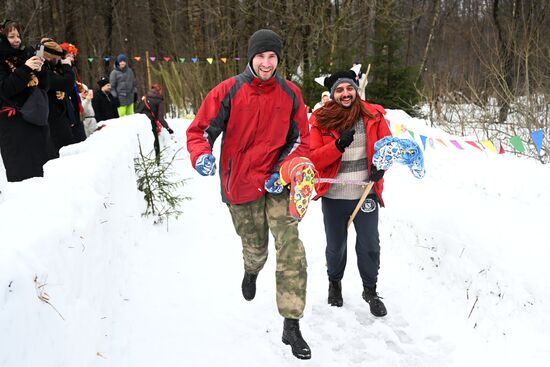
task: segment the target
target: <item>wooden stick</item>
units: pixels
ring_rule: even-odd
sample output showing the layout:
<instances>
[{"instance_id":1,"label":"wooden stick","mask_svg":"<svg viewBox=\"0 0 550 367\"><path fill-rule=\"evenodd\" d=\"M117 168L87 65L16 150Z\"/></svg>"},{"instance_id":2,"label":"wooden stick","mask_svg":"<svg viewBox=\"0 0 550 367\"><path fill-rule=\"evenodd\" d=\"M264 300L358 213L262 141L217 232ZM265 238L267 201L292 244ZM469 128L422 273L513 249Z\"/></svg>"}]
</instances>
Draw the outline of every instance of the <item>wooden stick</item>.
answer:
<instances>
[{"instance_id":1,"label":"wooden stick","mask_svg":"<svg viewBox=\"0 0 550 367\"><path fill-rule=\"evenodd\" d=\"M347 226L349 228L359 210L360 209L373 186L375 182L371 181L367 186L364 191L359 201L351 215L348 221Z\"/></svg>"},{"instance_id":2,"label":"wooden stick","mask_svg":"<svg viewBox=\"0 0 550 367\"><path fill-rule=\"evenodd\" d=\"M151 66L149 60L149 52L150 51L146 50L146 66L148 85L148 89L146 90L150 90L152 86L151 71Z\"/></svg>"}]
</instances>

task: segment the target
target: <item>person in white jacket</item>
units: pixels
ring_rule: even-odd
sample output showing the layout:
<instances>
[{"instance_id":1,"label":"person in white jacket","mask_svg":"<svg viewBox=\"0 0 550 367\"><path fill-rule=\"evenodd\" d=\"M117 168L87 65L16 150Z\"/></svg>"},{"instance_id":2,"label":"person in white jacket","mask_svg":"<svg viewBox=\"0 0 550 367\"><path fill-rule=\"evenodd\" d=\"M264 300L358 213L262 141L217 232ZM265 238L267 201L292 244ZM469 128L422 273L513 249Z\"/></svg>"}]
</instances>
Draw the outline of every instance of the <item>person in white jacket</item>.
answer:
<instances>
[{"instance_id":1,"label":"person in white jacket","mask_svg":"<svg viewBox=\"0 0 550 367\"><path fill-rule=\"evenodd\" d=\"M82 103L83 111L81 118L85 129L86 137L89 137L93 132L97 130L97 124L93 107L92 108L93 91L88 88L84 83L78 83L79 91Z\"/></svg>"}]
</instances>

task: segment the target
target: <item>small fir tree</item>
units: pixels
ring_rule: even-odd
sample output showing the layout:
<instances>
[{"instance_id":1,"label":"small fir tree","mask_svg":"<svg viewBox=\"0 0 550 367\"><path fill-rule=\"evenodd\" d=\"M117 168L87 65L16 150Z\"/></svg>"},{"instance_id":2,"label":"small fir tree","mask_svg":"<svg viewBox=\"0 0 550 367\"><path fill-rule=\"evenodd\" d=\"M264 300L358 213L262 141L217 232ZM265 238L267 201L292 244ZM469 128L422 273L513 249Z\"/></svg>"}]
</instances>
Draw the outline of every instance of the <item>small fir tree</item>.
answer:
<instances>
[{"instance_id":1,"label":"small fir tree","mask_svg":"<svg viewBox=\"0 0 550 367\"><path fill-rule=\"evenodd\" d=\"M176 180L174 178L175 174L172 168L177 155L181 148L174 153L171 157L167 159L167 148L161 149L160 159L156 158L154 150L145 155L138 137L139 149L139 154L134 161L134 166L137 177L137 181L138 189L144 193L144 198L147 203L147 207L145 211L142 215L147 217L152 216L155 218L155 223L161 223L171 217L177 218L181 213L180 206L183 201L191 199L176 193L179 188L184 186L186 179Z\"/></svg>"}]
</instances>

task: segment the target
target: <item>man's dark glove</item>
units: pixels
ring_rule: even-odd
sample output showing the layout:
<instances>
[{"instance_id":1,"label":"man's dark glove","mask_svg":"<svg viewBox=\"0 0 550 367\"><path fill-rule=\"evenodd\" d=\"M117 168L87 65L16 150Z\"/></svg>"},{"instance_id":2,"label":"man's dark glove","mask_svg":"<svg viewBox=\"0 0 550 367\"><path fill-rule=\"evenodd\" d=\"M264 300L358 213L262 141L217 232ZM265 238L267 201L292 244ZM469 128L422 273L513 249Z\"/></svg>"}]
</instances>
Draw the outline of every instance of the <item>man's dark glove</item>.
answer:
<instances>
[{"instance_id":1,"label":"man's dark glove","mask_svg":"<svg viewBox=\"0 0 550 367\"><path fill-rule=\"evenodd\" d=\"M174 132L171 128L167 128L167 131L170 133L168 134L173 134Z\"/></svg>"},{"instance_id":2,"label":"man's dark glove","mask_svg":"<svg viewBox=\"0 0 550 367\"><path fill-rule=\"evenodd\" d=\"M372 181L377 182L384 177L385 170L378 170L374 164L373 164L371 168L371 172L369 176L369 181Z\"/></svg>"},{"instance_id":3,"label":"man's dark glove","mask_svg":"<svg viewBox=\"0 0 550 367\"><path fill-rule=\"evenodd\" d=\"M335 144L338 150L343 153L345 149L346 148L353 142L354 138L355 130L353 129L351 130L347 130L342 132L339 139L335 141Z\"/></svg>"}]
</instances>

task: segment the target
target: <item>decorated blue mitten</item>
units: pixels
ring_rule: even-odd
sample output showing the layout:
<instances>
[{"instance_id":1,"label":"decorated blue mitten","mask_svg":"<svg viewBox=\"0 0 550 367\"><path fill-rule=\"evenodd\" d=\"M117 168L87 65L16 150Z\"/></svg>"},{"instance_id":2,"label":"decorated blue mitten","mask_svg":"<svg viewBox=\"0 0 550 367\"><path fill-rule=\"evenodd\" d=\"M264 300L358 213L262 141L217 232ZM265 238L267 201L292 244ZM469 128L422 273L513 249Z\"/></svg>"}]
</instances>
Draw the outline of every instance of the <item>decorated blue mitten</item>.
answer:
<instances>
[{"instance_id":1,"label":"decorated blue mitten","mask_svg":"<svg viewBox=\"0 0 550 367\"><path fill-rule=\"evenodd\" d=\"M214 175L216 171L216 167L215 158L213 155L209 154L202 154L197 160L195 166L196 171L203 176L210 176Z\"/></svg>"},{"instance_id":2,"label":"decorated blue mitten","mask_svg":"<svg viewBox=\"0 0 550 367\"><path fill-rule=\"evenodd\" d=\"M400 142L402 153L399 161L403 164L410 168L412 174L417 178L422 178L425 174L423 154L419 146L415 141L406 139L402 139Z\"/></svg>"},{"instance_id":3,"label":"decorated blue mitten","mask_svg":"<svg viewBox=\"0 0 550 367\"><path fill-rule=\"evenodd\" d=\"M272 194L278 194L282 193L284 188L279 179L280 178L280 174L278 172L274 172L270 177L269 179L265 181L264 187L266 191Z\"/></svg>"}]
</instances>

